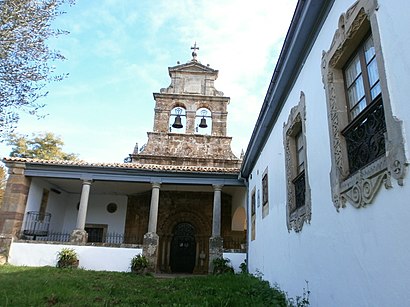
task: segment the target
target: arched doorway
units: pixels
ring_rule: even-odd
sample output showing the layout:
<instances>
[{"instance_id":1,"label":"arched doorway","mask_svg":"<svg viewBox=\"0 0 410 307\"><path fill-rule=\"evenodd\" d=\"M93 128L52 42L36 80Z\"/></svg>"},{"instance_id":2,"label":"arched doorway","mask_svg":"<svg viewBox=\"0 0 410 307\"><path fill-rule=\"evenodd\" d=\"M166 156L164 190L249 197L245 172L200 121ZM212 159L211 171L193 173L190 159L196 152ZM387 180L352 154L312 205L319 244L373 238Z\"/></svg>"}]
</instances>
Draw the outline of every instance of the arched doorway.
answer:
<instances>
[{"instance_id":1,"label":"arched doorway","mask_svg":"<svg viewBox=\"0 0 410 307\"><path fill-rule=\"evenodd\" d=\"M170 261L171 271L175 273L192 273L195 266L196 252L195 229L193 225L187 222L183 222L178 224L174 227L173 236L171 243L171 250Z\"/></svg>"}]
</instances>

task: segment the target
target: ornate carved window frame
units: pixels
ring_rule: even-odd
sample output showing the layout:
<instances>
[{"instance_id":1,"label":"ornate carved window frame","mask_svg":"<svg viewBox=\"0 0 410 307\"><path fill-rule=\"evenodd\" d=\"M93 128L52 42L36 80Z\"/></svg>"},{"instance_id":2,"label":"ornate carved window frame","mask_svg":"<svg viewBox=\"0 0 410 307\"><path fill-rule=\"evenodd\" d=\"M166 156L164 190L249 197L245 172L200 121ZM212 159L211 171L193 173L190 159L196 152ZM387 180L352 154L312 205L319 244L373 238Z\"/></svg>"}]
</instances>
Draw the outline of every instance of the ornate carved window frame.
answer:
<instances>
[{"instance_id":1,"label":"ornate carved window frame","mask_svg":"<svg viewBox=\"0 0 410 307\"><path fill-rule=\"evenodd\" d=\"M333 203L337 210L346 206L346 201L358 208L371 204L383 183L386 188L391 188L391 177L397 180L398 184L402 185L407 163L405 155L402 128L402 122L392 114L379 33L377 17L378 4L376 0L358 0L347 11L340 16L337 29L328 52L323 51L322 58L322 78L326 94L327 108L331 148L331 158L332 166L330 175ZM344 81L342 68L369 32L371 32L373 38L381 87L386 126L385 140L386 148L386 154L352 174L349 173L349 168L346 143L341 131L348 125L348 115L346 109L346 101Z\"/></svg>"},{"instance_id":2,"label":"ornate carved window frame","mask_svg":"<svg viewBox=\"0 0 410 307\"><path fill-rule=\"evenodd\" d=\"M265 218L269 213L269 186L268 181L269 183L268 173L268 169L267 167L262 175L262 218Z\"/></svg>"},{"instance_id":3,"label":"ornate carved window frame","mask_svg":"<svg viewBox=\"0 0 410 307\"><path fill-rule=\"evenodd\" d=\"M306 118L305 95L301 91L299 104L292 108L288 118L287 123L284 123L283 131L285 155L286 175L287 197L286 207L287 211L287 226L289 233L292 229L296 232L301 231L304 223L310 223L311 217L311 196L308 175L306 132L305 122ZM294 180L297 176L297 160L296 135L301 132L304 149L303 153L304 163L305 189L305 203L296 209L296 197Z\"/></svg>"}]
</instances>

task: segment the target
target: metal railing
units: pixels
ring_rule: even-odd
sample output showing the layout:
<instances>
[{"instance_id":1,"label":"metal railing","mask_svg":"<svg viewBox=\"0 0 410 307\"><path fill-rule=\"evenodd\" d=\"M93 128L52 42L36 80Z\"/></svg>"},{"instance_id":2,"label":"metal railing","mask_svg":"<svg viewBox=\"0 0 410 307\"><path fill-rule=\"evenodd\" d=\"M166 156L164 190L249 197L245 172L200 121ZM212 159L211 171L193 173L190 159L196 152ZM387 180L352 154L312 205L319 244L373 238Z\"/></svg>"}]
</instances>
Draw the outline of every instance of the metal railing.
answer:
<instances>
[{"instance_id":1,"label":"metal railing","mask_svg":"<svg viewBox=\"0 0 410 307\"><path fill-rule=\"evenodd\" d=\"M242 250L246 249L246 243L243 239L231 238L224 238L223 241L223 245L224 249L231 249Z\"/></svg>"},{"instance_id":2,"label":"metal railing","mask_svg":"<svg viewBox=\"0 0 410 307\"><path fill-rule=\"evenodd\" d=\"M366 108L342 131L342 135L345 137L347 148L350 174L354 173L363 167L385 154L385 140L384 135L386 131L386 126L382 99L380 95Z\"/></svg>"},{"instance_id":3,"label":"metal railing","mask_svg":"<svg viewBox=\"0 0 410 307\"><path fill-rule=\"evenodd\" d=\"M49 226L51 217L51 213L46 213L35 211L31 211L27 212L23 229L23 233L25 236L29 236L33 238L33 240L36 240L38 236L39 237L43 237L48 235L49 230Z\"/></svg>"},{"instance_id":4,"label":"metal railing","mask_svg":"<svg viewBox=\"0 0 410 307\"><path fill-rule=\"evenodd\" d=\"M116 233L108 233L101 238L91 237L87 238L89 243L100 244L98 243L105 244L111 244L115 245L126 244L142 244L142 240L135 236L126 236L121 233ZM46 235L34 237L33 235L28 235L24 230L17 236L22 240L34 240L38 241L59 242L70 242L71 233L67 232L61 232L49 231Z\"/></svg>"}]
</instances>

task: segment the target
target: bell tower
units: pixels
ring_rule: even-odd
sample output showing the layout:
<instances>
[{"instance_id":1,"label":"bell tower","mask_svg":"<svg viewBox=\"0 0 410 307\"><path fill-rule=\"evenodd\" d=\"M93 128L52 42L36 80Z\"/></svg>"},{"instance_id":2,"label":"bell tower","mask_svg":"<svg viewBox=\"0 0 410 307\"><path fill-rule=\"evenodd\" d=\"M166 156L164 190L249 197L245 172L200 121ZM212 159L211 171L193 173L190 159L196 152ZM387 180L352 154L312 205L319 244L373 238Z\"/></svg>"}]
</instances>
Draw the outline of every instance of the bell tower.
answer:
<instances>
[{"instance_id":1,"label":"bell tower","mask_svg":"<svg viewBox=\"0 0 410 307\"><path fill-rule=\"evenodd\" d=\"M199 49L196 44L192 48L192 58L189 62L168 68L171 84L166 88L162 88L159 93L154 93L155 109L153 132L148 132L148 143L139 151L137 147L130 156L132 163L191 166L207 166L231 168L240 168L241 161L231 152L231 137L226 136L227 120L227 106L231 100L215 88L214 83L218 76L218 71L202 64L197 59L197 50Z\"/></svg>"}]
</instances>

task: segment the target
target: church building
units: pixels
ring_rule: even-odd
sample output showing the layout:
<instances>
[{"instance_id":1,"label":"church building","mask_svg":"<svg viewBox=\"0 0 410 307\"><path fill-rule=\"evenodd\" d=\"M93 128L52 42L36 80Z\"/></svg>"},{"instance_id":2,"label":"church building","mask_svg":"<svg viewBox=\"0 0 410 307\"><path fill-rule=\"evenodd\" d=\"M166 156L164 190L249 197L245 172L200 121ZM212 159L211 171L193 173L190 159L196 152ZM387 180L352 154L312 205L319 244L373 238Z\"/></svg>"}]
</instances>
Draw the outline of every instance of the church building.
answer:
<instances>
[{"instance_id":1,"label":"church building","mask_svg":"<svg viewBox=\"0 0 410 307\"><path fill-rule=\"evenodd\" d=\"M231 258L236 267L245 260L246 232L246 188L239 176L241 160L232 153L231 146L232 138L226 135L229 98L215 88L214 83L218 76L218 71L202 64L197 59L198 47L194 44L191 61L168 68L171 84L154 94L155 108L153 131L148 132L148 142L140 148L137 144L134 150L123 163L94 163L63 161L48 161L8 157L3 160L10 171L0 217L0 242L3 261L19 265L55 265L55 252L67 245L74 247L79 254L80 266L91 269L128 271L131 257L141 253L148 258L154 271L169 273L208 273L212 268L212 260L224 256Z\"/></svg>"}]
</instances>

